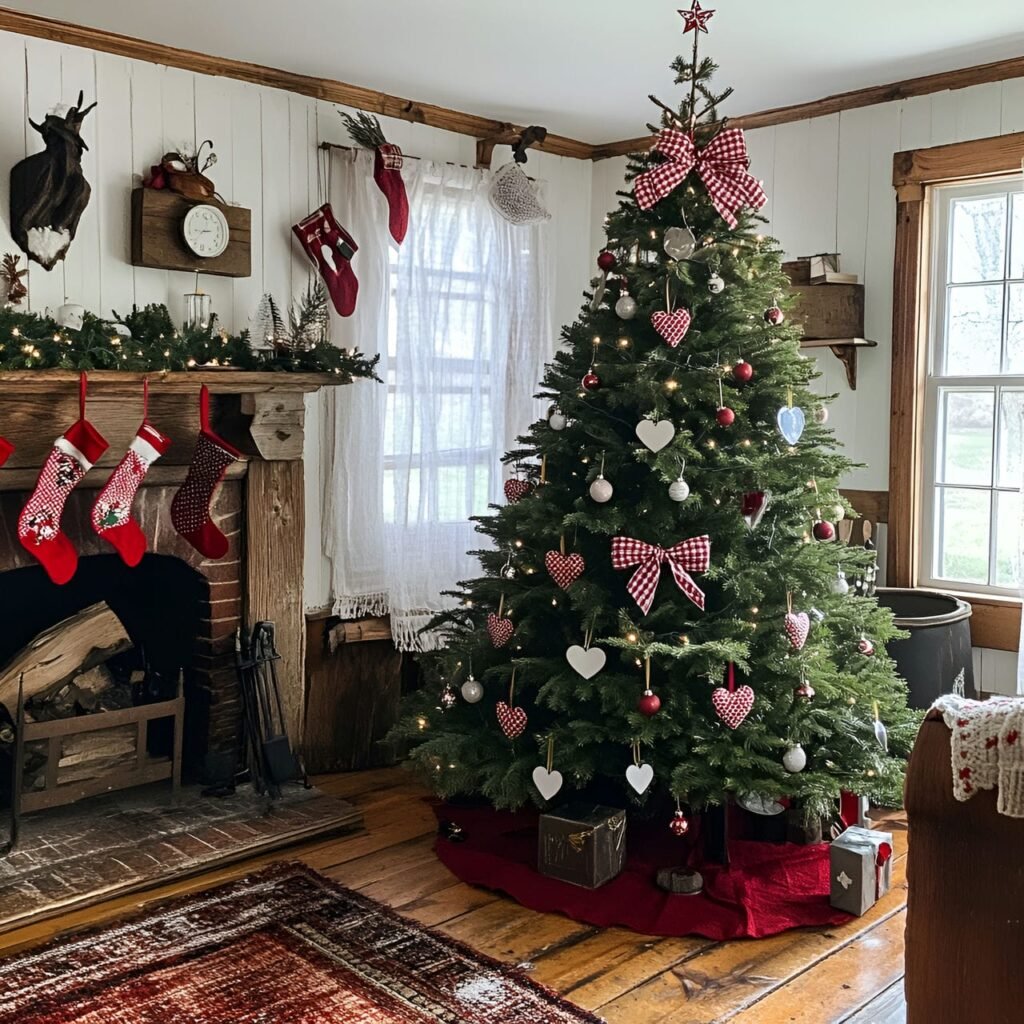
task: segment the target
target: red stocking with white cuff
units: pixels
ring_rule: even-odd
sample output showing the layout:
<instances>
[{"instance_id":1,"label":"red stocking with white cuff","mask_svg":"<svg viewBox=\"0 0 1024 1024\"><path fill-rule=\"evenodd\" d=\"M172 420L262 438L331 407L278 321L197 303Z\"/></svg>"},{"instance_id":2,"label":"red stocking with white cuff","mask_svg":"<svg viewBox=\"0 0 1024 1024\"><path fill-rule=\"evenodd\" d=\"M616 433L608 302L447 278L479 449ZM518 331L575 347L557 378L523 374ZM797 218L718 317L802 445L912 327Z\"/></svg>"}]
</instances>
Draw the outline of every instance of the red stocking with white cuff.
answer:
<instances>
[{"instance_id":1,"label":"red stocking with white cuff","mask_svg":"<svg viewBox=\"0 0 1024 1024\"><path fill-rule=\"evenodd\" d=\"M307 255L322 277L337 311L343 317L351 316L355 309L359 284L350 261L358 250L358 246L352 237L337 221L330 204L327 203L291 228Z\"/></svg>"},{"instance_id":2,"label":"red stocking with white cuff","mask_svg":"<svg viewBox=\"0 0 1024 1024\"><path fill-rule=\"evenodd\" d=\"M140 526L131 516L132 506L138 489L150 466L165 453L171 442L148 422L148 379L143 382L143 420L131 445L99 494L92 508L91 521L95 532L115 548L129 567L137 567L146 551L146 540Z\"/></svg>"},{"instance_id":3,"label":"red stocking with white cuff","mask_svg":"<svg viewBox=\"0 0 1024 1024\"><path fill-rule=\"evenodd\" d=\"M229 466L240 457L240 452L209 429L209 393L205 384L200 391L200 431L186 479L172 501L171 518L175 530L206 558L221 559L227 552L229 545L228 540L212 521L210 508L215 491Z\"/></svg>"},{"instance_id":4,"label":"red stocking with white cuff","mask_svg":"<svg viewBox=\"0 0 1024 1024\"><path fill-rule=\"evenodd\" d=\"M86 377L84 373L80 377L79 394L80 418L55 443L40 473L35 489L19 516L18 533L20 542L41 564L55 584L64 584L73 577L77 568L78 555L69 538L61 530L61 519L68 496L100 456L107 450L108 443L85 417Z\"/></svg>"}]
</instances>

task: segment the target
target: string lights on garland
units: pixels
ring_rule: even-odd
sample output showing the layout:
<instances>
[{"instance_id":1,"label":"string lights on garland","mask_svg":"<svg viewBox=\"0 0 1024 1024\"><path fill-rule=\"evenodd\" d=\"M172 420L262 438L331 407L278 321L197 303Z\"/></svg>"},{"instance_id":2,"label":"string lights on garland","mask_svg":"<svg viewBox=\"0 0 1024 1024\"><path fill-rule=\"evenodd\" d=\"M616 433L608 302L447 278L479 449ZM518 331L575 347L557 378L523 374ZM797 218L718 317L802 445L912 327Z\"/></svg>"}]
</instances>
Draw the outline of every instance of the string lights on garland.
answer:
<instances>
[{"instance_id":1,"label":"string lights on garland","mask_svg":"<svg viewBox=\"0 0 1024 1024\"><path fill-rule=\"evenodd\" d=\"M324 340L300 348L256 350L251 347L247 330L236 336L219 327L214 314L206 326L185 330L178 328L164 304L150 304L109 320L85 313L80 330L68 329L49 316L20 311L8 306L0 307L0 370L120 370L130 372L148 372L217 369L275 372L332 373L347 382L359 378L379 379L375 371L379 356L368 358L355 349L341 349Z\"/></svg>"}]
</instances>

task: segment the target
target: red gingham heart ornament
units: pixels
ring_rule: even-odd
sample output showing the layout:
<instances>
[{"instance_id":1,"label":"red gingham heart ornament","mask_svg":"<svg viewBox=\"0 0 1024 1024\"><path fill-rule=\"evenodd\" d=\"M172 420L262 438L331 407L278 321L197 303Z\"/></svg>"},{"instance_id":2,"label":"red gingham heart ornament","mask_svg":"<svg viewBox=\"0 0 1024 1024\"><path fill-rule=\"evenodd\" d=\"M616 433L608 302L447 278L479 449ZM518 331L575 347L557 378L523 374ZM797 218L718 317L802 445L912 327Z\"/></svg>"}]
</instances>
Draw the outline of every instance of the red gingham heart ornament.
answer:
<instances>
[{"instance_id":1,"label":"red gingham heart ornament","mask_svg":"<svg viewBox=\"0 0 1024 1024\"><path fill-rule=\"evenodd\" d=\"M568 590L572 583L582 575L585 569L585 563L583 557L576 552L567 556L553 550L545 554L545 566L549 574L557 585L564 590Z\"/></svg>"},{"instance_id":2,"label":"red gingham heart ornament","mask_svg":"<svg viewBox=\"0 0 1024 1024\"><path fill-rule=\"evenodd\" d=\"M755 698L754 692L750 686L744 685L731 691L724 687L717 688L712 695L712 702L716 713L727 727L734 730L746 719L753 707Z\"/></svg>"},{"instance_id":3,"label":"red gingham heart ornament","mask_svg":"<svg viewBox=\"0 0 1024 1024\"><path fill-rule=\"evenodd\" d=\"M504 493L507 500L511 504L516 504L532 491L532 484L528 481L516 478L513 478L506 481L504 485Z\"/></svg>"},{"instance_id":4,"label":"red gingham heart ornament","mask_svg":"<svg viewBox=\"0 0 1024 1024\"><path fill-rule=\"evenodd\" d=\"M806 612L795 613L790 612L785 615L784 628L794 649L801 650L805 644L810 630L810 619Z\"/></svg>"},{"instance_id":5,"label":"red gingham heart ornament","mask_svg":"<svg viewBox=\"0 0 1024 1024\"><path fill-rule=\"evenodd\" d=\"M493 646L498 649L506 646L514 633L514 623L510 620L491 612L487 617L487 630Z\"/></svg>"},{"instance_id":6,"label":"red gingham heart ornament","mask_svg":"<svg viewBox=\"0 0 1024 1024\"><path fill-rule=\"evenodd\" d=\"M521 735L525 730L527 723L527 714L521 707L510 707L506 702L502 701L497 704L496 711L499 724L507 737L513 739Z\"/></svg>"},{"instance_id":7,"label":"red gingham heart ornament","mask_svg":"<svg viewBox=\"0 0 1024 1024\"><path fill-rule=\"evenodd\" d=\"M660 311L653 314L651 320L653 327L671 348L676 348L685 336L691 323L691 314L684 307L671 312Z\"/></svg>"}]
</instances>

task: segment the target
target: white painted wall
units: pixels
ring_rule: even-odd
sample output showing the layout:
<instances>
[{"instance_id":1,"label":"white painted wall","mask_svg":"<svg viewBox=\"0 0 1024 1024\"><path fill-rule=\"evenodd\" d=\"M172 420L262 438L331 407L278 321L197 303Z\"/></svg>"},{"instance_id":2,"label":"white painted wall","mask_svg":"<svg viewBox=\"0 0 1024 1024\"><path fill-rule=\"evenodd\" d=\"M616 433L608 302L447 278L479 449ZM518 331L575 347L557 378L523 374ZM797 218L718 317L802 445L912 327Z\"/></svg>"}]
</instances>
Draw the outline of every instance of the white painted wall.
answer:
<instances>
[{"instance_id":1,"label":"white painted wall","mask_svg":"<svg viewBox=\"0 0 1024 1024\"><path fill-rule=\"evenodd\" d=\"M27 154L42 149L41 137L26 124L29 116L39 122L56 103L74 103L80 90L99 106L85 120L83 136L89 146L82 165L94 191L66 260L50 273L31 263L27 283L31 310L53 310L66 300L79 302L98 315L127 311L133 303L165 302L176 319L184 313L182 295L195 287L193 275L130 266L130 191L145 170L167 151L212 138L219 158L210 175L226 200L252 209L252 277L237 279L206 276L200 280L224 326L235 332L247 326L263 293L270 290L283 305L305 286L310 266L291 236L290 226L318 206L317 147L321 141L349 143L336 107L330 103L228 79L212 77L0 31L0 88L5 112L0 121L0 252L16 251L7 222L10 167ZM589 233L592 163L534 153L530 173L547 180L547 200L552 212L553 324L573 320L589 275ZM329 604L328 568L322 556L317 405L312 401L307 439L307 608ZM385 133L411 155L472 165L475 160L475 140L429 127L385 119ZM508 150L498 150L496 160L508 159Z\"/></svg>"}]
</instances>

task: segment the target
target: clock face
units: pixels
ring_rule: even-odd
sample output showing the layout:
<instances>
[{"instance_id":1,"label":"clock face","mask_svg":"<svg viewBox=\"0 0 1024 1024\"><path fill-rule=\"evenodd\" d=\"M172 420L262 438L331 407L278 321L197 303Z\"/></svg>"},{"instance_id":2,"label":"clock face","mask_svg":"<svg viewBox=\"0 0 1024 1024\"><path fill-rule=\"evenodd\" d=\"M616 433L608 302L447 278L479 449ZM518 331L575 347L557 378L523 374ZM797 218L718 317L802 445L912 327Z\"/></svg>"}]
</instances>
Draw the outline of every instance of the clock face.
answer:
<instances>
[{"instance_id":1,"label":"clock face","mask_svg":"<svg viewBox=\"0 0 1024 1024\"><path fill-rule=\"evenodd\" d=\"M203 258L212 258L221 255L229 244L229 227L223 212L213 205L202 204L191 207L182 223L183 236L186 243L194 254Z\"/></svg>"}]
</instances>

